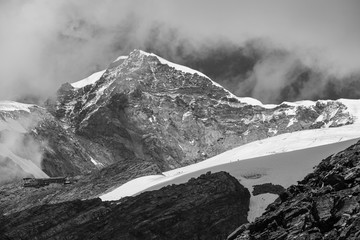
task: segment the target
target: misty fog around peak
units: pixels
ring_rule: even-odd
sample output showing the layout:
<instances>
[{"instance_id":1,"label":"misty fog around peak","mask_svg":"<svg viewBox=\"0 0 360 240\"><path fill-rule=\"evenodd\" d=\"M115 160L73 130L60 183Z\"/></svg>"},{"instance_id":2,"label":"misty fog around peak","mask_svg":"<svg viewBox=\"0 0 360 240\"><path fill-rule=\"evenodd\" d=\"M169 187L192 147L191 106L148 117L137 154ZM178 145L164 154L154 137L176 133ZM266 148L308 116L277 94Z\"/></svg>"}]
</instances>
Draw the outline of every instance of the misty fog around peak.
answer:
<instances>
[{"instance_id":1,"label":"misty fog around peak","mask_svg":"<svg viewBox=\"0 0 360 240\"><path fill-rule=\"evenodd\" d=\"M52 1L40 0L16 0L12 1L0 1L0 99L10 99L37 103L55 94L62 83L80 80L97 71L105 69L117 56L129 54L135 48L155 53L171 61L191 67L203 72L238 96L250 96L267 103L276 103L306 99L314 99L359 98L360 62L360 33L359 29L360 17L360 2L351 0L341 1L328 0L310 1L248 1L231 0L223 2L214 0L182 1L163 0L155 1L129 0L124 1L108 0L99 1L91 0L56 0Z\"/></svg>"},{"instance_id":2,"label":"misty fog around peak","mask_svg":"<svg viewBox=\"0 0 360 240\"><path fill-rule=\"evenodd\" d=\"M1 116L0 127L0 185L7 183L15 179L20 179L23 177L48 177L42 170L43 150L47 145L46 141L40 142L35 139L28 131L36 126L39 121L31 116L17 117L7 114Z\"/></svg>"}]
</instances>

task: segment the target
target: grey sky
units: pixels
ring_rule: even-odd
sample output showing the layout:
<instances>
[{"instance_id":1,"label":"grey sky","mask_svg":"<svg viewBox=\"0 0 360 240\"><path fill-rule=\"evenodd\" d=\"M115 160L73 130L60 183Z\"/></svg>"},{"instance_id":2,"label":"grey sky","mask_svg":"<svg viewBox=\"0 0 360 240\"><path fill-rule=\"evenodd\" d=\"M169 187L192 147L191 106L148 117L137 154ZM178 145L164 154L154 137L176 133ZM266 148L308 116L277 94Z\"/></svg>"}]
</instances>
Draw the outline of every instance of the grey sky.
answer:
<instances>
[{"instance_id":1,"label":"grey sky","mask_svg":"<svg viewBox=\"0 0 360 240\"><path fill-rule=\"evenodd\" d=\"M23 94L31 94L43 96L55 91L61 83L74 81L85 77L94 71L102 69L119 54L126 53L133 47L144 48L155 23L160 27L160 37L163 31L164 42L169 41L176 47L176 41L183 39L189 40L192 50L225 40L240 46L250 39L258 38L265 39L268 45L287 49L292 52L305 63L338 75L344 76L360 69L360 1L352 0L337 1L333 0L298 0L260 0L256 1L232 0L221 1L209 0L183 0L179 1L167 0L148 1L144 0L50 0L0 0L0 99L17 98ZM180 37L169 38L168 30L175 29ZM278 85L284 84L284 80L276 79ZM266 87L271 82L258 81ZM281 62L281 65L289 66L289 62Z\"/></svg>"}]
</instances>

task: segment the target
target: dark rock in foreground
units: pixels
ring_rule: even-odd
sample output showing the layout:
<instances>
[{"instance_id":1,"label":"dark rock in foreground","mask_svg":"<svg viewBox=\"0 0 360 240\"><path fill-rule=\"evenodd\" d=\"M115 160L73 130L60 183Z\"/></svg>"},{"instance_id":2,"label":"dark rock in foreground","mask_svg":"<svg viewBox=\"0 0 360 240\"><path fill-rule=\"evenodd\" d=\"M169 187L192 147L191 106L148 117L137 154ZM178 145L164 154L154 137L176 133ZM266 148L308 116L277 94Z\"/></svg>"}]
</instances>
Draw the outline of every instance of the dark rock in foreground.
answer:
<instances>
[{"instance_id":1,"label":"dark rock in foreground","mask_svg":"<svg viewBox=\"0 0 360 240\"><path fill-rule=\"evenodd\" d=\"M99 199L87 200L83 201L79 200L54 204L46 204L6 216L0 217L0 239L224 239L227 233L239 225L247 222L247 213L249 209L250 193L235 178L224 172L205 174L196 179L192 179L185 184L168 186L156 191L146 192L134 197L129 197L113 202L103 202Z\"/></svg>"},{"instance_id":2,"label":"dark rock in foreground","mask_svg":"<svg viewBox=\"0 0 360 240\"><path fill-rule=\"evenodd\" d=\"M324 239L353 240L360 239L360 142L339 153L323 160L316 168L314 172L305 177L298 185L294 185L287 189L280 197L280 200L270 205L264 215L256 219L254 223L243 225L227 238L229 239L246 240L296 239L311 240Z\"/></svg>"}]
</instances>

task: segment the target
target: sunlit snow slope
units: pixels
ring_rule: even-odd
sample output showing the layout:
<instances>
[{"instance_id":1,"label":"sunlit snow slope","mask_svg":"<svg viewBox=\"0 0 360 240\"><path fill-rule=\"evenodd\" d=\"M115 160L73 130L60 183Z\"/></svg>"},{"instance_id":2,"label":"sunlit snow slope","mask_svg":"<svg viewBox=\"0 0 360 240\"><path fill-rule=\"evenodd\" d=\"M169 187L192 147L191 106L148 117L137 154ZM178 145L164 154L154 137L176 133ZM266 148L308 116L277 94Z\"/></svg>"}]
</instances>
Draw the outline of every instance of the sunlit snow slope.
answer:
<instances>
[{"instance_id":1,"label":"sunlit snow slope","mask_svg":"<svg viewBox=\"0 0 360 240\"><path fill-rule=\"evenodd\" d=\"M133 180L106 194L101 197L102 200L113 200L132 195L148 190L154 190L170 184L176 184L185 182L192 177L196 177L207 171L217 172L218 171L226 171L240 180L242 184L252 192L252 186L267 183L279 184L285 188L295 183L311 172L313 167L318 164L321 160L332 154L336 153L353 144L359 139L360 135L357 129L360 129L360 125L356 122L355 124L336 128L326 128L302 131L284 134L247 144L228 151L199 163L169 171L157 176L147 176ZM256 217L262 214L267 205L276 199L278 195L270 194L261 194L251 198L251 204L248 218L250 222Z\"/></svg>"},{"instance_id":2,"label":"sunlit snow slope","mask_svg":"<svg viewBox=\"0 0 360 240\"><path fill-rule=\"evenodd\" d=\"M93 84L100 79L103 74L104 74L105 70L97 72L96 72L91 75L90 76L86 78L71 84L74 88L81 88L88 85Z\"/></svg>"}]
</instances>

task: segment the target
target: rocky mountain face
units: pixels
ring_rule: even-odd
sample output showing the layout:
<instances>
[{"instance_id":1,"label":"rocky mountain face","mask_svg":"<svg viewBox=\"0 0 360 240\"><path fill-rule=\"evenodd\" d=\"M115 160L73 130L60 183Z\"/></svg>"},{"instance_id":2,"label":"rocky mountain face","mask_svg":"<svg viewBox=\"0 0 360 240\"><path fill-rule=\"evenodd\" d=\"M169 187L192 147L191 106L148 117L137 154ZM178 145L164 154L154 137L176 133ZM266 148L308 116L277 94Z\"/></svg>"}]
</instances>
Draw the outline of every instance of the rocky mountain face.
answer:
<instances>
[{"instance_id":1,"label":"rocky mountain face","mask_svg":"<svg viewBox=\"0 0 360 240\"><path fill-rule=\"evenodd\" d=\"M286 239L326 239L331 240L335 239L354 240L360 238L360 142L344 150L323 160L316 168L314 172L306 176L305 179L287 189L276 202L270 205L265 213L254 222L250 224L243 225L227 238L230 239L243 240L258 239L256 240Z\"/></svg>"},{"instance_id":2,"label":"rocky mountain face","mask_svg":"<svg viewBox=\"0 0 360 240\"><path fill-rule=\"evenodd\" d=\"M192 179L185 184L169 186L156 191L146 192L134 197L129 197L113 202L103 202L99 199L73 201L55 204L47 204L0 217L0 239L93 239L222 239L226 237L225 233L239 224L246 223L250 195L248 190L241 185L235 178L224 172L211 174L207 173L196 179Z\"/></svg>"},{"instance_id":3,"label":"rocky mountain face","mask_svg":"<svg viewBox=\"0 0 360 240\"><path fill-rule=\"evenodd\" d=\"M256 103L254 99L238 98L199 72L167 61L155 55L137 50L113 63L94 81L79 87L79 84L64 84L59 90L57 100L47 101L47 108L58 119L67 124L68 130L78 138L98 161L105 165L131 157L135 157L156 163L163 171L195 163L246 143L283 133L307 129L325 127L334 127L353 123L354 119L345 105L337 101L320 101L309 104L295 104L285 103L278 106L267 106Z\"/></svg>"}]
</instances>

